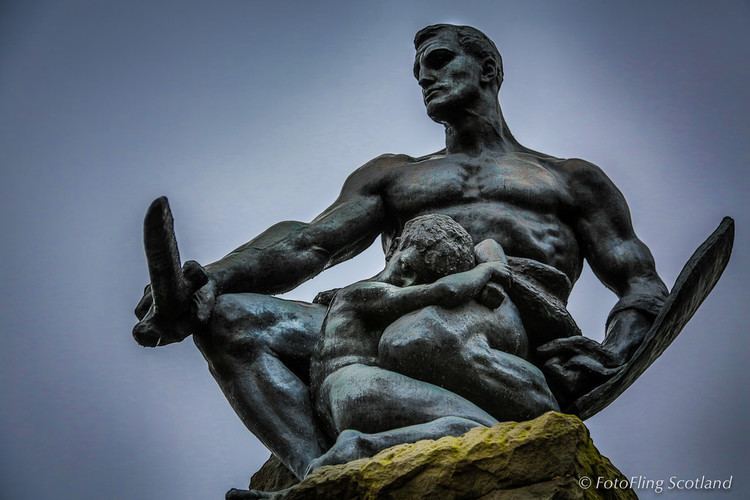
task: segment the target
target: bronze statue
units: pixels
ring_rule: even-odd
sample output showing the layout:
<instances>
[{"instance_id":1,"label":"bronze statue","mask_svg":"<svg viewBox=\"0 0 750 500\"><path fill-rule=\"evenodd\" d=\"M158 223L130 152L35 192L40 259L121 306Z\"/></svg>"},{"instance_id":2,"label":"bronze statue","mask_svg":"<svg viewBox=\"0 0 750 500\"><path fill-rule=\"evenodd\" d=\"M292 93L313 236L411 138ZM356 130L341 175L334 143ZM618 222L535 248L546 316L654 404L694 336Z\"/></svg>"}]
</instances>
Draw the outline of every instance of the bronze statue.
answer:
<instances>
[{"instance_id":1,"label":"bronze statue","mask_svg":"<svg viewBox=\"0 0 750 500\"><path fill-rule=\"evenodd\" d=\"M560 159L526 148L513 137L502 115L497 96L503 79L502 59L494 43L474 27L435 24L416 33L414 75L421 87L428 116L445 126L446 149L421 157L386 153L351 173L334 204L309 223L282 221L218 261L204 267L189 261L181 270L165 198L156 201L147 214L145 236L152 283L136 308L135 340L146 346L166 345L192 335L223 392L247 427L299 478L318 465L349 460L396 443L430 436L460 433L472 426L531 417L557 407L586 418L610 403L669 345L720 277L731 250L733 225L727 218L688 263L671 294L657 274L651 253L635 234L624 197L597 165L578 159ZM365 250L379 235L389 256L382 274L341 290L322 294L311 304L272 297ZM564 306L585 258L599 279L620 298L608 317L603 344L582 336ZM432 235L419 243L408 228L421 223L455 241L465 257L451 264ZM481 385L461 375L473 358L477 363ZM435 216L446 228L435 228Z\"/></svg>"}]
</instances>

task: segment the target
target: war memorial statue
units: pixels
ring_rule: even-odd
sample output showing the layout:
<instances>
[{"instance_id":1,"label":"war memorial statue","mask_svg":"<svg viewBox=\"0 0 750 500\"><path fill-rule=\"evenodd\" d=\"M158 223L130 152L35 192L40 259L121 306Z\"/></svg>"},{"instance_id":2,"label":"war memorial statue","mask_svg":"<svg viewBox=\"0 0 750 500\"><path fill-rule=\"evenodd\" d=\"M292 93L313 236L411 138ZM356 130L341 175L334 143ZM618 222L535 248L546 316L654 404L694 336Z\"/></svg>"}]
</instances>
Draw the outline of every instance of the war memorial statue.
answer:
<instances>
[{"instance_id":1,"label":"war memorial statue","mask_svg":"<svg viewBox=\"0 0 750 500\"><path fill-rule=\"evenodd\" d=\"M667 348L719 279L731 252L734 222L727 218L693 255L670 292L657 274L650 250L635 234L625 198L599 167L581 159L562 159L528 149L512 137L497 100L503 77L502 59L494 43L481 32L467 26L433 25L416 33L414 70L429 117L445 126L445 149L422 157L385 153L351 173L335 202L311 222L280 222L216 262L203 266L191 260L181 266L172 228L173 221L165 197L155 201L146 214L144 237L151 281L135 310L139 320L132 333L139 344L154 347L180 341L191 334L220 387L242 421L299 479L321 466L370 456L390 446L463 433L474 427L531 419L553 409L587 418L602 409L620 394ZM311 304L273 297L366 250L379 235L386 255L385 269L377 275L338 290L321 293ZM600 281L620 298L608 316L603 343L584 337L565 308L572 287L581 274L585 258Z\"/></svg>"}]
</instances>

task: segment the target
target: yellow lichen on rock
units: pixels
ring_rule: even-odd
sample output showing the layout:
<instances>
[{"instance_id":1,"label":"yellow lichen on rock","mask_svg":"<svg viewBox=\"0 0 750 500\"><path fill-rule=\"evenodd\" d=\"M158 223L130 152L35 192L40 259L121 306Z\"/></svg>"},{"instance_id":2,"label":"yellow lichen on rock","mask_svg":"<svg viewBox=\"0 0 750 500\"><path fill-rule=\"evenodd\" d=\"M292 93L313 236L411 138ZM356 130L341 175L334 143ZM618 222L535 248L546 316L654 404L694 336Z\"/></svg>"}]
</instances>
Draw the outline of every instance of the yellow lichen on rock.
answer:
<instances>
[{"instance_id":1,"label":"yellow lichen on rock","mask_svg":"<svg viewBox=\"0 0 750 500\"><path fill-rule=\"evenodd\" d=\"M596 450L583 423L575 416L549 412L531 421L502 423L490 428L478 427L459 437L447 437L396 446L383 451L371 458L358 460L343 465L322 467L298 484L277 496L286 500L311 499L359 499L363 500L386 499L505 499L548 498L552 499L637 498L634 492L628 489L596 490L593 486L587 489L580 487L579 479L585 476L591 478L595 486L598 478L624 481L624 476Z\"/></svg>"}]
</instances>

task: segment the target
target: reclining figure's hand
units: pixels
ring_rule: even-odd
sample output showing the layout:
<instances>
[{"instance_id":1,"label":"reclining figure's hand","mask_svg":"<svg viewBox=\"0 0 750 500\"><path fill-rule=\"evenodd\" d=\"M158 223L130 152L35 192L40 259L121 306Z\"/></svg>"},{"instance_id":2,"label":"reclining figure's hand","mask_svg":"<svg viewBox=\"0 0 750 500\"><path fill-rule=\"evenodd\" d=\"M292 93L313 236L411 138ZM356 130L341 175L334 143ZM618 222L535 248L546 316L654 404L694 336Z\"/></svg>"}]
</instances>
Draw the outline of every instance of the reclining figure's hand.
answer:
<instances>
[{"instance_id":1,"label":"reclining figure's hand","mask_svg":"<svg viewBox=\"0 0 750 500\"><path fill-rule=\"evenodd\" d=\"M446 307L455 307L462 304L479 297L489 283L494 281L498 282L502 281L508 270L506 265L500 262L489 262L480 264L471 270L446 276L437 281L445 288Z\"/></svg>"},{"instance_id":2,"label":"reclining figure's hand","mask_svg":"<svg viewBox=\"0 0 750 500\"><path fill-rule=\"evenodd\" d=\"M474 250L476 259L478 263L496 263L498 267L492 281L487 284L476 300L490 309L494 309L500 306L504 301L506 297L505 287L509 286L512 282L512 276L511 271L507 264L507 259L501 245L497 241L490 239L486 239L475 246Z\"/></svg>"}]
</instances>

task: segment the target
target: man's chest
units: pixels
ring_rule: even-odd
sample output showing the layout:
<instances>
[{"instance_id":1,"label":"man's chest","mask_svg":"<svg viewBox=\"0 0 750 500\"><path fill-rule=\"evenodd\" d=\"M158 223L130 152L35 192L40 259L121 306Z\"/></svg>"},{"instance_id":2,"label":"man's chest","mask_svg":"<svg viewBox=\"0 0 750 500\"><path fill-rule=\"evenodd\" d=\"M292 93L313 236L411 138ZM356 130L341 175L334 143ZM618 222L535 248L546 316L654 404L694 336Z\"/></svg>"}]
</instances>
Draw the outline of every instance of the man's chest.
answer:
<instances>
[{"instance_id":1,"label":"man's chest","mask_svg":"<svg viewBox=\"0 0 750 500\"><path fill-rule=\"evenodd\" d=\"M565 202L564 186L558 176L537 162L512 160L450 161L443 159L408 165L401 169L390 184L385 194L387 204L398 213L420 213L433 208L440 208L477 203L495 203L527 209L533 207L548 213Z\"/></svg>"}]
</instances>

